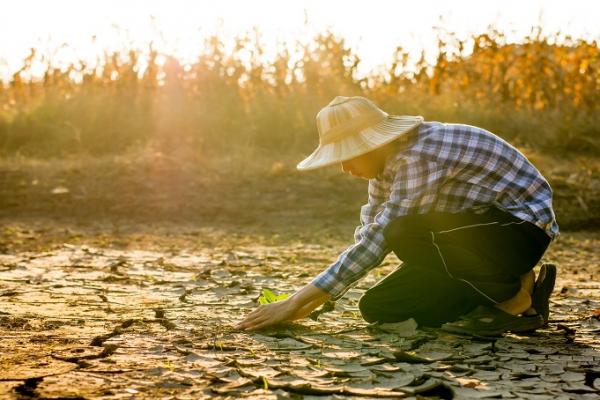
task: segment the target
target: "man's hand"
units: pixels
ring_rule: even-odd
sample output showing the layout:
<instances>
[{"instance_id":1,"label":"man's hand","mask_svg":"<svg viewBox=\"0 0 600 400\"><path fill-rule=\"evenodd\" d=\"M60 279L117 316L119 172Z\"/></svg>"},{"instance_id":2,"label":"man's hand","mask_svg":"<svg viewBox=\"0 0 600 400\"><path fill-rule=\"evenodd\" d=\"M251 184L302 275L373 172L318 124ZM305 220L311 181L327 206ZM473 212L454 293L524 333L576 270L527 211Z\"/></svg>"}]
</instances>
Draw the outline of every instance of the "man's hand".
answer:
<instances>
[{"instance_id":1,"label":"man's hand","mask_svg":"<svg viewBox=\"0 0 600 400\"><path fill-rule=\"evenodd\" d=\"M259 307L246 316L246 318L236 326L237 329L258 330L283 322L293 319L293 318L300 308L296 305L289 298L284 300L259 306Z\"/></svg>"},{"instance_id":2,"label":"man's hand","mask_svg":"<svg viewBox=\"0 0 600 400\"><path fill-rule=\"evenodd\" d=\"M310 284L309 284L287 299L269 304L261 305L255 310L248 314L245 319L236 325L236 329L255 330L262 329L284 322L306 317L312 311L317 307L329 299L330 295Z\"/></svg>"}]
</instances>

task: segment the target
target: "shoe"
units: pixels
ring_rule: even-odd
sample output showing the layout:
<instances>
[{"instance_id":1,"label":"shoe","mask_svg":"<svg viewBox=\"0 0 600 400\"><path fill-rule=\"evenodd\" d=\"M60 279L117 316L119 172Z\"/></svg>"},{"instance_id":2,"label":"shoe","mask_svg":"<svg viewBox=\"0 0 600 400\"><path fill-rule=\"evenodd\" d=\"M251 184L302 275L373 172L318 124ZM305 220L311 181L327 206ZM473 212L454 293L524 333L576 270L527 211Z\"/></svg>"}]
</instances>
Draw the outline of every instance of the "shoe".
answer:
<instances>
[{"instance_id":1,"label":"shoe","mask_svg":"<svg viewBox=\"0 0 600 400\"><path fill-rule=\"evenodd\" d=\"M538 314L542 316L545 326L548 322L549 318L549 299L554 288L557 272L556 264L546 263L542 265L532 293L532 306Z\"/></svg>"},{"instance_id":2,"label":"shoe","mask_svg":"<svg viewBox=\"0 0 600 400\"><path fill-rule=\"evenodd\" d=\"M518 333L532 331L543 326L544 321L541 315L527 316L516 316L505 312L497 308L488 306L479 306L472 311L459 319L459 320L443 324L441 330L452 333L481 337L497 337L508 331Z\"/></svg>"}]
</instances>

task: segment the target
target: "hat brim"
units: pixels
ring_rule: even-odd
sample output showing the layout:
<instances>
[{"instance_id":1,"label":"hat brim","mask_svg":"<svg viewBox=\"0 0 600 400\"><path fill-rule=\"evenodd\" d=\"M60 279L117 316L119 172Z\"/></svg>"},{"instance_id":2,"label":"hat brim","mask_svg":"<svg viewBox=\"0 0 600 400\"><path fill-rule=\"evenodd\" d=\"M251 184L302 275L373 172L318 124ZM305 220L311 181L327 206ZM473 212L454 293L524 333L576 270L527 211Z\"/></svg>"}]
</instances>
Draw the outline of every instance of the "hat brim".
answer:
<instances>
[{"instance_id":1,"label":"hat brim","mask_svg":"<svg viewBox=\"0 0 600 400\"><path fill-rule=\"evenodd\" d=\"M319 145L315 151L299 163L297 165L297 169L303 171L316 169L340 163L367 153L387 144L404 135L423 122L423 117L419 116L388 116L385 120L361 131L354 135L349 136L339 141L323 145Z\"/></svg>"}]
</instances>

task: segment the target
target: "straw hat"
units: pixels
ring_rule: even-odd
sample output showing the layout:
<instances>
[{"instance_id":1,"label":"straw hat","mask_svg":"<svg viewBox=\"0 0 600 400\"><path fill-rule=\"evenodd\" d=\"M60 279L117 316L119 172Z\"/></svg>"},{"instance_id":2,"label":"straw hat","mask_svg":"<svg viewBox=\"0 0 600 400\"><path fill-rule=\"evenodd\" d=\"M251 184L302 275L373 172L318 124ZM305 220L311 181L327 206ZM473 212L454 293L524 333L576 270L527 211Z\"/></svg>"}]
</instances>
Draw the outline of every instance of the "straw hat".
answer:
<instances>
[{"instance_id":1,"label":"straw hat","mask_svg":"<svg viewBox=\"0 0 600 400\"><path fill-rule=\"evenodd\" d=\"M400 137L419 125L423 122L423 118L419 116L391 116L377 107L374 103L363 97L350 97L338 96L325 107L318 112L316 119L319 136L319 145L313 153L297 165L298 170L311 170L342 162L364 154L376 149Z\"/></svg>"}]
</instances>

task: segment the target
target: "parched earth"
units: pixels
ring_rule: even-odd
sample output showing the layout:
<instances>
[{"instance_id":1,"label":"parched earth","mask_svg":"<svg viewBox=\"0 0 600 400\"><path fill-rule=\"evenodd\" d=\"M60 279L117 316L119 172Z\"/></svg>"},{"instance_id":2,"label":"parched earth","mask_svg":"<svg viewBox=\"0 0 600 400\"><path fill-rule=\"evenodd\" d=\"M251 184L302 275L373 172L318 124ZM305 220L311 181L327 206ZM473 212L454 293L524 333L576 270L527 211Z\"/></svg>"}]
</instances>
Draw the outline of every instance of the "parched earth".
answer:
<instances>
[{"instance_id":1,"label":"parched earth","mask_svg":"<svg viewBox=\"0 0 600 400\"><path fill-rule=\"evenodd\" d=\"M255 306L262 289L268 288L278 293L295 291L328 264L343 247L341 243L323 238L317 241L216 240L207 233L205 245L189 246L183 235L170 236L169 242L145 246L141 242L119 249L97 240L78 239L75 244L55 244L34 252L18 246L0 256L0 398L14 399L225 398L340 398L354 396L370 398L459 398L600 399L600 232L564 233L543 259L559 264L559 278L552 298L550 326L528 336L510 334L496 339L471 339L405 323L377 326L361 321L356 304L363 291L399 263L393 256L336 304L334 310L304 321L257 333L235 331L232 326Z\"/></svg>"}]
</instances>

